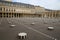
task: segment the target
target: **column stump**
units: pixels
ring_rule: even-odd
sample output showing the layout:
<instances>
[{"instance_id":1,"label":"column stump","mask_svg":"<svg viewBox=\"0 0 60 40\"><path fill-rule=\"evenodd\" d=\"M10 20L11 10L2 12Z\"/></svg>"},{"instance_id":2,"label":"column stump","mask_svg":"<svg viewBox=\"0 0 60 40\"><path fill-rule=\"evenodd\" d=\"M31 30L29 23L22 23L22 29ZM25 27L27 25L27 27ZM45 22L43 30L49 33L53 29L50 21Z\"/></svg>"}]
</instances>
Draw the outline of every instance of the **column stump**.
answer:
<instances>
[{"instance_id":1,"label":"column stump","mask_svg":"<svg viewBox=\"0 0 60 40\"><path fill-rule=\"evenodd\" d=\"M21 32L23 33L18 33L18 38L21 39L26 39L27 35L27 33Z\"/></svg>"},{"instance_id":2,"label":"column stump","mask_svg":"<svg viewBox=\"0 0 60 40\"><path fill-rule=\"evenodd\" d=\"M53 30L55 28L53 27L48 27L48 30Z\"/></svg>"},{"instance_id":3,"label":"column stump","mask_svg":"<svg viewBox=\"0 0 60 40\"><path fill-rule=\"evenodd\" d=\"M15 27L17 25L10 25L11 28Z\"/></svg>"}]
</instances>

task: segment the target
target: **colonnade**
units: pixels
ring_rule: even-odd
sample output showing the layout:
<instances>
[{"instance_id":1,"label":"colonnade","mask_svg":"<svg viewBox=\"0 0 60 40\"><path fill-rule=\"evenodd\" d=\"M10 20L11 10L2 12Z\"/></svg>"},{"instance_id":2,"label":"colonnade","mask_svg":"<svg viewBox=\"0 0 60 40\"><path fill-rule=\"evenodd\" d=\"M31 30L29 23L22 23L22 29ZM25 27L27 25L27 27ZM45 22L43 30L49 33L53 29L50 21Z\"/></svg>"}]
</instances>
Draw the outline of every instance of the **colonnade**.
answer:
<instances>
[{"instance_id":1,"label":"colonnade","mask_svg":"<svg viewBox=\"0 0 60 40\"><path fill-rule=\"evenodd\" d=\"M60 12L46 12L42 13L42 18L55 18L60 17Z\"/></svg>"},{"instance_id":2,"label":"colonnade","mask_svg":"<svg viewBox=\"0 0 60 40\"><path fill-rule=\"evenodd\" d=\"M2 17L6 18L4 17L9 18L15 18L26 17L36 17L47 18L55 18L60 17L60 12L43 12L40 14L30 14L18 13L0 13L0 19L1 17L4 18Z\"/></svg>"},{"instance_id":3,"label":"colonnade","mask_svg":"<svg viewBox=\"0 0 60 40\"><path fill-rule=\"evenodd\" d=\"M3 18L11 18L16 17L17 18L23 16L21 14L17 13L0 13L0 17Z\"/></svg>"}]
</instances>

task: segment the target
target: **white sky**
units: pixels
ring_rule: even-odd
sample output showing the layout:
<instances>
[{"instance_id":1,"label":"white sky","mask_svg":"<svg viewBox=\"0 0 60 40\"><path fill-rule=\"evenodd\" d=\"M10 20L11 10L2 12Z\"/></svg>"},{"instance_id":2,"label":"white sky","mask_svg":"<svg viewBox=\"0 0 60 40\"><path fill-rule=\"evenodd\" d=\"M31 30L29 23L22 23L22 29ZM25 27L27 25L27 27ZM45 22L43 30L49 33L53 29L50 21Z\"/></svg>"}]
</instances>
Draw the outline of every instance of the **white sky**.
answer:
<instances>
[{"instance_id":1,"label":"white sky","mask_svg":"<svg viewBox=\"0 0 60 40\"><path fill-rule=\"evenodd\" d=\"M13 0L13 2L20 2L29 4L38 5L48 9L59 10L60 10L60 0Z\"/></svg>"}]
</instances>

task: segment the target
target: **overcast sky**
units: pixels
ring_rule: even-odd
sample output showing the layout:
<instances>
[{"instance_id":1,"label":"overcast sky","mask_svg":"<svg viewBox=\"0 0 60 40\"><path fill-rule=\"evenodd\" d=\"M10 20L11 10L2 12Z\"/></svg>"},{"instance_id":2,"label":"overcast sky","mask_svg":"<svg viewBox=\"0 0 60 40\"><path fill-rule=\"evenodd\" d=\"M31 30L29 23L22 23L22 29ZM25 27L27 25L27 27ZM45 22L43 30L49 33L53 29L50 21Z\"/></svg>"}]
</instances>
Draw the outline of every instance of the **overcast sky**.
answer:
<instances>
[{"instance_id":1,"label":"overcast sky","mask_svg":"<svg viewBox=\"0 0 60 40\"><path fill-rule=\"evenodd\" d=\"M13 2L20 2L29 4L38 5L44 7L48 9L59 10L60 10L60 0L13 0Z\"/></svg>"}]
</instances>

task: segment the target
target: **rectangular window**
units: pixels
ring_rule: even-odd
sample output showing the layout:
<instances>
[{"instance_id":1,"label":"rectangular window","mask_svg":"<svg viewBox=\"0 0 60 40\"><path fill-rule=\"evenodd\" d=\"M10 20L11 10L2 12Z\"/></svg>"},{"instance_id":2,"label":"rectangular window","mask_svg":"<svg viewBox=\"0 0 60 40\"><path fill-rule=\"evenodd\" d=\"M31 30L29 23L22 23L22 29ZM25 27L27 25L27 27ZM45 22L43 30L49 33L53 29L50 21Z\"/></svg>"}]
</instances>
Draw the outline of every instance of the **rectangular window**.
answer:
<instances>
[{"instance_id":1,"label":"rectangular window","mask_svg":"<svg viewBox=\"0 0 60 40\"><path fill-rule=\"evenodd\" d=\"M4 10L5 12L5 7Z\"/></svg>"},{"instance_id":2,"label":"rectangular window","mask_svg":"<svg viewBox=\"0 0 60 40\"><path fill-rule=\"evenodd\" d=\"M2 7L0 7L0 11L2 11Z\"/></svg>"},{"instance_id":3,"label":"rectangular window","mask_svg":"<svg viewBox=\"0 0 60 40\"><path fill-rule=\"evenodd\" d=\"M8 9L5 10L8 11Z\"/></svg>"},{"instance_id":4,"label":"rectangular window","mask_svg":"<svg viewBox=\"0 0 60 40\"><path fill-rule=\"evenodd\" d=\"M15 8L14 11L15 13Z\"/></svg>"}]
</instances>

